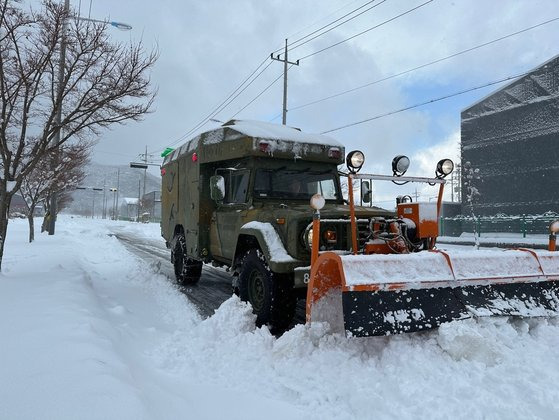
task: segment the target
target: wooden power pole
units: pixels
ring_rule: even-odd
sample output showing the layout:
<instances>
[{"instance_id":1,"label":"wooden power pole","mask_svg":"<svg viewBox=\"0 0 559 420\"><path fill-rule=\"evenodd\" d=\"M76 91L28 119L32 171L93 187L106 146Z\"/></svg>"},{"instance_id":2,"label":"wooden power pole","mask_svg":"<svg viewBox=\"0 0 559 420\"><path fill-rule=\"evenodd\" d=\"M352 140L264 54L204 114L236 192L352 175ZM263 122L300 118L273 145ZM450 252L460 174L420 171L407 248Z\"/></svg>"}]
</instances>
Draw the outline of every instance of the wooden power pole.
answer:
<instances>
[{"instance_id":1,"label":"wooden power pole","mask_svg":"<svg viewBox=\"0 0 559 420\"><path fill-rule=\"evenodd\" d=\"M295 65L299 66L299 60L292 62L288 61L288 56L287 39L285 39L285 43L284 58L282 59L279 53L275 58L273 53L271 53L271 59L274 60L279 61L284 63L284 78L283 101L283 113L282 124L286 126L287 106L287 75L288 69L287 64Z\"/></svg>"}]
</instances>

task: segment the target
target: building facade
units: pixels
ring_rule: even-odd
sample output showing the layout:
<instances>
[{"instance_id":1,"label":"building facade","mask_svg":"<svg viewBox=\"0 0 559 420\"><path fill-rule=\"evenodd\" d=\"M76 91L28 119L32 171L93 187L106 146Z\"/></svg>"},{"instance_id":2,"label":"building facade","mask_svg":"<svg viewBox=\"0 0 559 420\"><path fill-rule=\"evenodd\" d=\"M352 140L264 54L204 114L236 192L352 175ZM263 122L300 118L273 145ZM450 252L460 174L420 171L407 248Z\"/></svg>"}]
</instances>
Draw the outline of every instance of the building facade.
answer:
<instances>
[{"instance_id":1,"label":"building facade","mask_svg":"<svg viewBox=\"0 0 559 420\"><path fill-rule=\"evenodd\" d=\"M468 186L464 181L470 182L480 194L472 196L476 214L481 215L505 214L509 215L542 214L550 211L559 213L559 55L532 71L467 108L461 113L461 157L463 166L469 162L473 171L477 169L473 178L468 178L465 169L462 180L462 202L464 206L468 205Z\"/></svg>"},{"instance_id":2,"label":"building facade","mask_svg":"<svg viewBox=\"0 0 559 420\"><path fill-rule=\"evenodd\" d=\"M161 220L161 190L157 190L145 194L142 198L141 206L142 206L141 210L142 214L149 213L146 217L151 221L157 221L157 222Z\"/></svg>"}]
</instances>

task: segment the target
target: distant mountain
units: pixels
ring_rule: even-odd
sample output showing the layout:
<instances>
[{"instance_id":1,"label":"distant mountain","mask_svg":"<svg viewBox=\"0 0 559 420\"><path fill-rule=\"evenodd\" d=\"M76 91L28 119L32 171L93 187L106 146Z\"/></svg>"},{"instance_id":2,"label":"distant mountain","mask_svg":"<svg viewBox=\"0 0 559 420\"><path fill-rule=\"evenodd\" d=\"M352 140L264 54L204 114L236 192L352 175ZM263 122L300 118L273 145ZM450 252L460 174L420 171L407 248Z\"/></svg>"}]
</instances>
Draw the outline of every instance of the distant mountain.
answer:
<instances>
[{"instance_id":1,"label":"distant mountain","mask_svg":"<svg viewBox=\"0 0 559 420\"><path fill-rule=\"evenodd\" d=\"M93 210L97 218L102 216L104 201L107 214L110 214L117 193L109 190L118 187L118 196L119 206L123 203L123 198L138 198L138 194L143 195L144 189L144 170L132 168L124 165L120 166L111 166L92 163L87 166L86 177L81 186L87 188L83 190L77 190L72 194L73 202L63 211L68 213L91 216ZM161 190L161 181L159 177L153 175L148 172L146 178L146 183L145 192L148 193ZM93 190L94 187L102 190Z\"/></svg>"}]
</instances>

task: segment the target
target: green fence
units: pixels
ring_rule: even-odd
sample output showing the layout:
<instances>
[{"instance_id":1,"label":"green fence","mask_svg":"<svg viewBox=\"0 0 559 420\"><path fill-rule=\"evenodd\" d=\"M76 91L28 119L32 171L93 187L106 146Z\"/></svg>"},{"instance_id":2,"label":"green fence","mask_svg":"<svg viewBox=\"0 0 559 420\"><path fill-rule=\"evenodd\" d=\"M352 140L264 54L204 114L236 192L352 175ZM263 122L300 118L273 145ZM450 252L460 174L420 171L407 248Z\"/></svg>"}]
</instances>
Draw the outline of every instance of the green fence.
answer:
<instances>
[{"instance_id":1,"label":"green fence","mask_svg":"<svg viewBox=\"0 0 559 420\"><path fill-rule=\"evenodd\" d=\"M473 232L475 223L476 230L481 237L485 234L496 233L518 233L525 237L529 234L549 234L549 225L554 221L559 220L559 214L555 213L547 213L543 215L531 215L509 216L504 215L472 217L460 216L449 218L441 218L439 226L440 236L459 236L464 232Z\"/></svg>"}]
</instances>

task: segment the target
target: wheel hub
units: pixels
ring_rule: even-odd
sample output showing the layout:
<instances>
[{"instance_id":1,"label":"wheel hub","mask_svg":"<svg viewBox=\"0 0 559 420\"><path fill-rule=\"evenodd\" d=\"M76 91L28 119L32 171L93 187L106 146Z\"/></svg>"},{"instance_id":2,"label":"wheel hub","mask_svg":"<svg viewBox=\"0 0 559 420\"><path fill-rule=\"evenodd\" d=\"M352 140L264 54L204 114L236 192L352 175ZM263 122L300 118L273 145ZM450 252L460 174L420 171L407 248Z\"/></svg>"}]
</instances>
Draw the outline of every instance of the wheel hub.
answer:
<instances>
[{"instance_id":1,"label":"wheel hub","mask_svg":"<svg viewBox=\"0 0 559 420\"><path fill-rule=\"evenodd\" d=\"M264 305L265 294L264 283L261 273L255 270L251 274L249 280L249 300L253 307L256 312L260 311Z\"/></svg>"}]
</instances>

